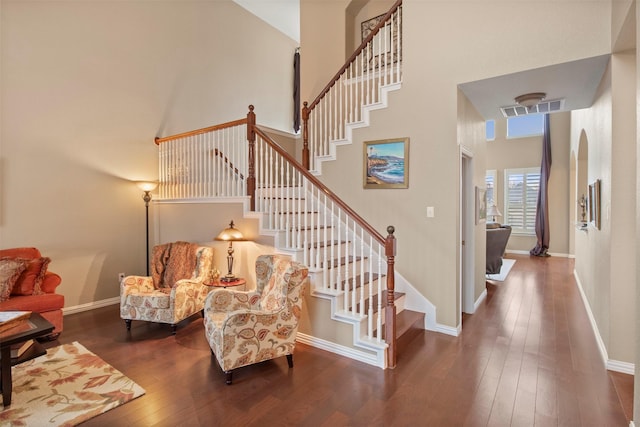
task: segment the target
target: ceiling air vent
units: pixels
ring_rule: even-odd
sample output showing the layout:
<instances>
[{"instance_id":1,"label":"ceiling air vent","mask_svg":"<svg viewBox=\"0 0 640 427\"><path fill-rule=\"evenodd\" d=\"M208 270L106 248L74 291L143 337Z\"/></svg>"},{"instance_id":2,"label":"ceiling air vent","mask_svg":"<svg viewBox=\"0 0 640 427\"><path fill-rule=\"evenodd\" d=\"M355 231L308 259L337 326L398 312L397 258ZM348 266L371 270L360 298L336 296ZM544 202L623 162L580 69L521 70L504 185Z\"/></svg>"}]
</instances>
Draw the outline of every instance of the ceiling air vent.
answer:
<instances>
[{"instance_id":1,"label":"ceiling air vent","mask_svg":"<svg viewBox=\"0 0 640 427\"><path fill-rule=\"evenodd\" d=\"M564 99L558 99L554 100L545 100L531 107L525 107L518 104L499 108L505 118L530 114L547 113L557 112L562 110L564 106Z\"/></svg>"}]
</instances>

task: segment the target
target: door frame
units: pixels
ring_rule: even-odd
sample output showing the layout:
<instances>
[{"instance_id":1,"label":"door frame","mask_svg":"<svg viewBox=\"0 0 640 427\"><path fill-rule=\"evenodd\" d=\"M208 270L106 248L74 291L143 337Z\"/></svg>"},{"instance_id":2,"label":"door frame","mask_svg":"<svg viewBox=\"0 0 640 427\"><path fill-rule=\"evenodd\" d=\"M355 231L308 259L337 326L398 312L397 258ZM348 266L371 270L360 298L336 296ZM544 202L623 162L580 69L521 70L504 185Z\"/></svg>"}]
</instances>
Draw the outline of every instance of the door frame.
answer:
<instances>
[{"instance_id":1,"label":"door frame","mask_svg":"<svg viewBox=\"0 0 640 427\"><path fill-rule=\"evenodd\" d=\"M461 312L471 314L475 312L475 288L474 284L475 270L475 200L474 183L473 179L474 175L474 165L473 152L460 145L460 166L459 213L460 241L458 242L459 248L459 280L458 289L460 298L459 305Z\"/></svg>"}]
</instances>

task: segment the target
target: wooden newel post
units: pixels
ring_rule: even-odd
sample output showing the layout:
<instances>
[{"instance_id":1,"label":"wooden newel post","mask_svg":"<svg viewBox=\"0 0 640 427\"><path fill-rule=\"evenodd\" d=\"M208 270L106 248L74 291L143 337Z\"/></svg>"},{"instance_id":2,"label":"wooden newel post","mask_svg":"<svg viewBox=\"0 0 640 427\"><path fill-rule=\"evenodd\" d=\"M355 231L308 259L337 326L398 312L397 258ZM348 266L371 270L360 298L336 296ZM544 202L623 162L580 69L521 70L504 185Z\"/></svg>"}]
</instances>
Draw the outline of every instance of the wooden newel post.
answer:
<instances>
[{"instance_id":1,"label":"wooden newel post","mask_svg":"<svg viewBox=\"0 0 640 427\"><path fill-rule=\"evenodd\" d=\"M249 105L249 111L247 115L247 140L249 145L248 156L248 166L247 189L247 195L250 196L250 210L255 212L255 191L256 187L255 170L255 148L256 138L255 129L256 119L253 105Z\"/></svg>"},{"instance_id":2,"label":"wooden newel post","mask_svg":"<svg viewBox=\"0 0 640 427\"><path fill-rule=\"evenodd\" d=\"M396 367L396 312L394 292L395 282L395 272L394 268L396 249L396 240L394 234L395 228L391 225L387 227L388 235L385 240L385 255L387 259L387 271L386 275L387 283L387 300L385 308L385 340L389 346L387 365L390 369Z\"/></svg>"},{"instance_id":3,"label":"wooden newel post","mask_svg":"<svg viewBox=\"0 0 640 427\"><path fill-rule=\"evenodd\" d=\"M308 141L308 123L309 115L308 102L305 101L303 104L302 113L303 144L302 157L302 162L303 166L306 170L310 170L310 157Z\"/></svg>"}]
</instances>

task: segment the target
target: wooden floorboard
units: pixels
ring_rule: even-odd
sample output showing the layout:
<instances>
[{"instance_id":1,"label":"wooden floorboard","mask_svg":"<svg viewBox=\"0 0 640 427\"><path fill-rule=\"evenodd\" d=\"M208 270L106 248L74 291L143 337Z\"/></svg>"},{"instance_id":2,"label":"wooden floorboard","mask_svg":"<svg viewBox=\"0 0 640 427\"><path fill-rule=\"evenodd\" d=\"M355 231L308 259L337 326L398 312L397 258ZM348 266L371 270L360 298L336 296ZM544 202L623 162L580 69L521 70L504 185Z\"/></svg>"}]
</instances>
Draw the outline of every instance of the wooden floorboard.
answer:
<instances>
[{"instance_id":1,"label":"wooden floorboard","mask_svg":"<svg viewBox=\"0 0 640 427\"><path fill-rule=\"evenodd\" d=\"M288 369L285 357L235 371L233 386L224 385L224 376L211 356L205 337L201 318L197 315L180 324L176 336L171 335L169 326L135 321L129 334L115 305L64 317L64 331L57 341L47 345L78 341L146 389L144 396L86 422L85 426L289 426L628 426L632 415L633 377L605 370L573 277L573 260L561 258L533 258L517 255L515 264L505 282L487 282L487 297L473 315L463 315L462 333L458 338L423 330L404 345L395 369L383 370L301 344L296 347L293 369Z\"/></svg>"}]
</instances>

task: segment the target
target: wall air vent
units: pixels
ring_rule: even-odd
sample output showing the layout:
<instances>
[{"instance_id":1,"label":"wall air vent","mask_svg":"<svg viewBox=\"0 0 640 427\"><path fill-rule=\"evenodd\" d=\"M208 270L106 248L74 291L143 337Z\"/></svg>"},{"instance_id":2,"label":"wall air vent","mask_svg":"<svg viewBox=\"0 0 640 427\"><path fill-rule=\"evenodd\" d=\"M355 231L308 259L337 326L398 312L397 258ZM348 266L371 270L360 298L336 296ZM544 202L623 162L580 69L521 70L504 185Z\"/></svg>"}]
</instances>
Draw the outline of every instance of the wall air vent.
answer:
<instances>
[{"instance_id":1,"label":"wall air vent","mask_svg":"<svg viewBox=\"0 0 640 427\"><path fill-rule=\"evenodd\" d=\"M525 107L518 104L499 108L505 118L506 118L531 114L546 113L550 113L560 111L564 108L564 99L557 99L553 100L545 100L531 107Z\"/></svg>"}]
</instances>

